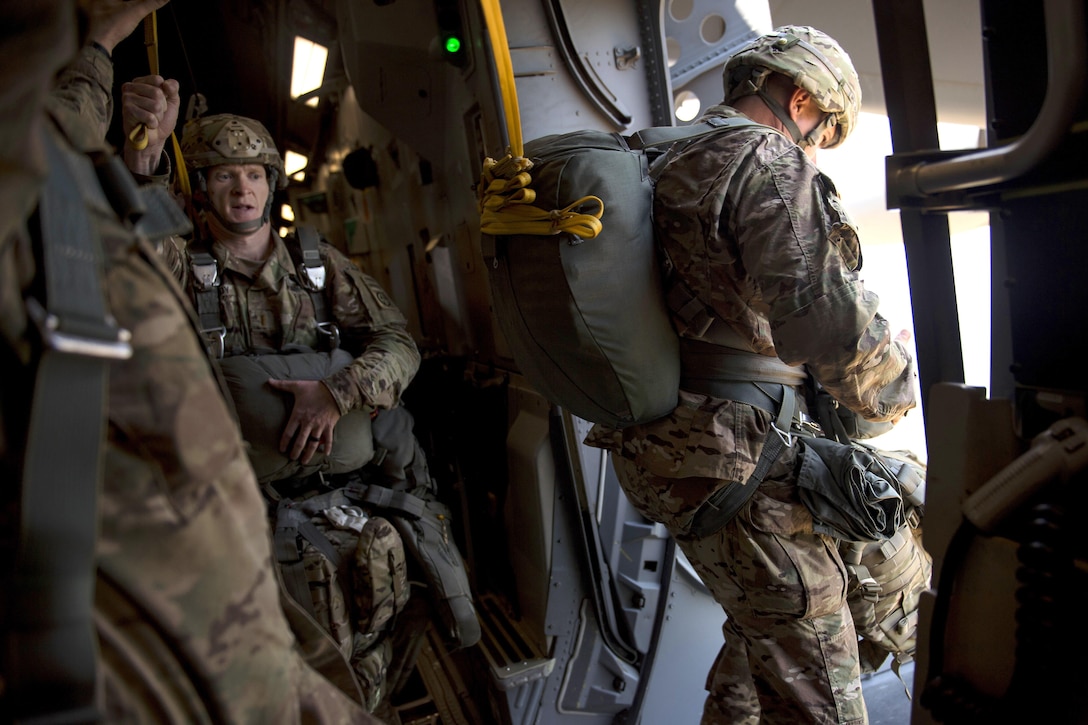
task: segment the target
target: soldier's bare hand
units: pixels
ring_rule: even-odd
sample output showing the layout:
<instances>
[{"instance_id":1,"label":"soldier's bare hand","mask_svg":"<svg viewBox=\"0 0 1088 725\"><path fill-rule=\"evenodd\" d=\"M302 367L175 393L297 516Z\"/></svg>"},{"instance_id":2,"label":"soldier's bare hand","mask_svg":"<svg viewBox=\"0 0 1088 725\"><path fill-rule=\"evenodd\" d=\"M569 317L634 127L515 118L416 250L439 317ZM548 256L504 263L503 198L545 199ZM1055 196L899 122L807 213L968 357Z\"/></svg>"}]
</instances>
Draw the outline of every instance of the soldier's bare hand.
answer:
<instances>
[{"instance_id":1,"label":"soldier's bare hand","mask_svg":"<svg viewBox=\"0 0 1088 725\"><path fill-rule=\"evenodd\" d=\"M130 35L141 22L151 13L166 5L169 0L80 0L79 7L87 19L88 24L87 39L96 42L111 53L120 42Z\"/></svg>"},{"instance_id":2,"label":"soldier's bare hand","mask_svg":"<svg viewBox=\"0 0 1088 725\"><path fill-rule=\"evenodd\" d=\"M294 403L290 417L281 437L280 452L288 453L290 460L298 460L303 464L308 464L317 451L328 453L332 449L334 428L340 417L340 411L331 393L325 385L319 381L269 379L269 383L273 388L294 394Z\"/></svg>"},{"instance_id":3,"label":"soldier's bare hand","mask_svg":"<svg viewBox=\"0 0 1088 725\"><path fill-rule=\"evenodd\" d=\"M147 175L155 173L166 141L174 131L178 118L180 105L179 82L155 74L137 78L122 85L121 102L122 125L126 139L124 150L124 160L129 169L136 173ZM131 139L132 131L140 126L147 142L143 148L136 148Z\"/></svg>"}]
</instances>

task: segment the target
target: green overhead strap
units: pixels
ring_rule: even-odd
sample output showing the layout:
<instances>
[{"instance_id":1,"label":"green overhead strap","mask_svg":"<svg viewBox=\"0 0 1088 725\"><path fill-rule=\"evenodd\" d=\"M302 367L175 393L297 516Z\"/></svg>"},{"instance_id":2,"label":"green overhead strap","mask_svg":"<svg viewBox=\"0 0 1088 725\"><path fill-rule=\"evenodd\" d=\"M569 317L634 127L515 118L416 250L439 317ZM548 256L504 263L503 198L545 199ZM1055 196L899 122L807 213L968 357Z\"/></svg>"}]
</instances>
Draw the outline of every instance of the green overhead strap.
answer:
<instances>
[{"instance_id":1,"label":"green overhead strap","mask_svg":"<svg viewBox=\"0 0 1088 725\"><path fill-rule=\"evenodd\" d=\"M131 357L128 332L119 328L107 310L103 290L102 256L96 230L84 205L85 199L109 209L89 159L63 152L50 138L46 144L50 172L39 206L46 296L44 308L39 300L27 298L28 309L41 334L43 349L37 369L22 484L21 519L12 590L8 592L11 630L8 634L7 697L16 707L16 722L89 723L101 716L96 707L97 642L93 620L98 487L101 474L100 455L105 435L107 375L109 360Z\"/></svg>"}]
</instances>

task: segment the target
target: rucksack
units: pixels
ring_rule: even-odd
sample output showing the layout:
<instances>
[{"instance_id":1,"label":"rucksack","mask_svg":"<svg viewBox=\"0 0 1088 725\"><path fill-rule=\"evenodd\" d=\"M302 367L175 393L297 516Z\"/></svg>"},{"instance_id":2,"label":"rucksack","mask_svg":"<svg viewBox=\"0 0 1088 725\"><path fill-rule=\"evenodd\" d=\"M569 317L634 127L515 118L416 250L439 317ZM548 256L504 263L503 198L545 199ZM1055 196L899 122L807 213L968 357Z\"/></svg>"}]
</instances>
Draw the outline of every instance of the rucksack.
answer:
<instances>
[{"instance_id":1,"label":"rucksack","mask_svg":"<svg viewBox=\"0 0 1088 725\"><path fill-rule=\"evenodd\" d=\"M386 671L392 656L389 636L398 615L408 603L409 591L404 545L397 529L386 519L359 507L340 488L303 499L282 498L277 503L273 521L275 553L287 592L334 640L341 654L351 665L363 694L365 707L372 712L385 695Z\"/></svg>"},{"instance_id":2,"label":"rucksack","mask_svg":"<svg viewBox=\"0 0 1088 725\"><path fill-rule=\"evenodd\" d=\"M565 232L557 222L543 232L518 223L518 210L511 211L511 221L494 222L495 197L481 202L482 245L497 319L520 371L544 397L586 420L619 428L656 419L675 409L680 379L679 343L667 307L651 221L655 173L668 146L754 122L744 118L709 118L688 127L649 127L630 136L598 130L584 130L542 137L525 143L524 156L532 162L529 188L508 188L515 204L530 204L552 219L571 212L590 216L589 225Z\"/></svg>"}]
</instances>

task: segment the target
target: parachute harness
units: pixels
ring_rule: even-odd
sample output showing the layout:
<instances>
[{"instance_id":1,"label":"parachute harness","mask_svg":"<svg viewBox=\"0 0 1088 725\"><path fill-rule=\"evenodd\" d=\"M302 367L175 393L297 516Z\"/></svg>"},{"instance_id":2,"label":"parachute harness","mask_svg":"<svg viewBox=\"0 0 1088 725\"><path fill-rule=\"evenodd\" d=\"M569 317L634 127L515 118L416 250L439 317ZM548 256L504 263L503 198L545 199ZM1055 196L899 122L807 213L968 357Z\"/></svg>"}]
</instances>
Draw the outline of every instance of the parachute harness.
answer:
<instances>
[{"instance_id":1,"label":"parachute harness","mask_svg":"<svg viewBox=\"0 0 1088 725\"><path fill-rule=\"evenodd\" d=\"M478 191L478 208L482 233L492 235L529 234L543 236L567 233L583 239L594 239L603 228L604 201L595 196L585 196L564 208L548 211L535 206L536 192L530 188L532 161L523 155L517 97L508 45L498 0L483 0L483 10L498 71L505 115L511 142L506 155L498 161L489 157L484 160ZM592 204L595 208L587 212L582 208Z\"/></svg>"}]
</instances>

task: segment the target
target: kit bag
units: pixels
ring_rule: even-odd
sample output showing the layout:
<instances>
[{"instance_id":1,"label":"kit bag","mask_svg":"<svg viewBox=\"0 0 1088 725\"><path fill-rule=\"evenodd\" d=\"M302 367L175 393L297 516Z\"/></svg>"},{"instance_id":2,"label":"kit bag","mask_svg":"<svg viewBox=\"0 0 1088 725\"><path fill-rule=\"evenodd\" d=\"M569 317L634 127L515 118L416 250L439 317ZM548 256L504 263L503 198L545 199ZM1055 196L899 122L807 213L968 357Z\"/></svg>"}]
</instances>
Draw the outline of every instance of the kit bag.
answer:
<instances>
[{"instance_id":1,"label":"kit bag","mask_svg":"<svg viewBox=\"0 0 1088 725\"><path fill-rule=\"evenodd\" d=\"M676 407L680 376L678 340L669 318L655 246L652 221L654 161L675 143L751 122L746 119L713 118L689 126L649 128L628 137L613 132L585 130L539 138L525 143L524 156L532 162L530 188L535 194L534 206L546 211L602 205L601 231L589 239L568 232L483 235L482 241L496 315L518 369L538 391L555 404L588 421L618 427L655 420Z\"/></svg>"},{"instance_id":2,"label":"kit bag","mask_svg":"<svg viewBox=\"0 0 1088 725\"><path fill-rule=\"evenodd\" d=\"M862 672L875 672L890 655L894 672L915 659L920 599L931 583L932 559L921 543L927 470L925 464L910 452L881 450L867 440L891 429L892 423L868 423L834 399L811 378L806 389L810 407L828 438L798 438L805 449L801 475L802 497L812 510L817 529L840 537L839 550L850 576L847 600L859 639L859 653ZM885 494L871 497L863 508L869 514L861 517L875 531L874 521L881 520L885 528L877 535L863 536L836 529L855 529L841 522L853 518L831 503L879 491ZM830 497L818 496L806 483L822 467L822 474L835 480L839 494Z\"/></svg>"},{"instance_id":3,"label":"kit bag","mask_svg":"<svg viewBox=\"0 0 1088 725\"><path fill-rule=\"evenodd\" d=\"M415 493L395 490L378 484L367 484L360 476L352 476L349 483L342 488L350 500L379 513L390 521L399 533L405 548L419 566L434 602L438 619L436 625L445 645L452 650L474 646L480 639L482 632L464 562L456 545L451 525L452 516L448 507L424 489L416 489Z\"/></svg>"},{"instance_id":4,"label":"kit bag","mask_svg":"<svg viewBox=\"0 0 1088 725\"><path fill-rule=\"evenodd\" d=\"M363 694L365 707L371 712L386 695L386 671L393 656L389 636L398 614L406 607L409 596L405 550L397 529L385 518L371 514L351 501L342 490L338 489L301 500L284 498L277 502L274 523L275 554L287 592L334 641L341 654L351 665Z\"/></svg>"}]
</instances>

